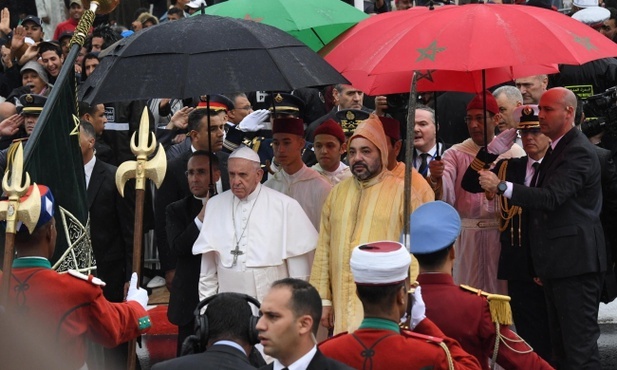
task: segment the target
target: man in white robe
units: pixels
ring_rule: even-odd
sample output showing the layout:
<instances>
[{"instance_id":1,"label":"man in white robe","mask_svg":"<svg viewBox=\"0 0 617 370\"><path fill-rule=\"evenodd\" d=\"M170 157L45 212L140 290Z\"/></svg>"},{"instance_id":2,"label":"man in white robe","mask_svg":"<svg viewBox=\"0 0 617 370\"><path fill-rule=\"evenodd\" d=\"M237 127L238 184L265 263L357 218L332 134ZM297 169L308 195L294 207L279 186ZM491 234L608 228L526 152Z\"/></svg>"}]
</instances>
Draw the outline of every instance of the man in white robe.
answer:
<instances>
[{"instance_id":1,"label":"man in white robe","mask_svg":"<svg viewBox=\"0 0 617 370\"><path fill-rule=\"evenodd\" d=\"M263 174L258 154L247 147L242 146L230 155L228 165L231 189L209 200L200 234L193 247L193 255L202 254L199 288L200 300L220 292L233 292L244 293L254 297L261 301L274 281L287 277L298 278L308 280L318 233L296 200L259 184Z\"/></svg>"},{"instance_id":2,"label":"man in white robe","mask_svg":"<svg viewBox=\"0 0 617 370\"><path fill-rule=\"evenodd\" d=\"M325 201L333 185L316 171L306 166L302 160L302 152L305 146L303 120L298 117L273 119L273 138L272 145L276 160L281 169L265 182L265 186L278 191L297 200L315 228L319 231L321 212Z\"/></svg>"}]
</instances>

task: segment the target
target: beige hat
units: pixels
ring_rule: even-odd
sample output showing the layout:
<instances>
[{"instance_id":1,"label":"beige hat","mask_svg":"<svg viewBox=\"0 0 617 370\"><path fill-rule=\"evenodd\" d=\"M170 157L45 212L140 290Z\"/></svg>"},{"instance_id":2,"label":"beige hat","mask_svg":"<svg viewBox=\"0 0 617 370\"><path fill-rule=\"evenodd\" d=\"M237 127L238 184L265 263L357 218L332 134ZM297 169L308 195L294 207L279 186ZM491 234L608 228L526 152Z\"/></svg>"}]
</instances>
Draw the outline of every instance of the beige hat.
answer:
<instances>
[{"instance_id":1,"label":"beige hat","mask_svg":"<svg viewBox=\"0 0 617 370\"><path fill-rule=\"evenodd\" d=\"M357 137L362 137L368 140L372 143L380 150L381 160L384 170L387 166L388 162L388 149L387 140L383 126L378 116L371 114L368 118L358 125L350 139L349 142L353 141Z\"/></svg>"}]
</instances>

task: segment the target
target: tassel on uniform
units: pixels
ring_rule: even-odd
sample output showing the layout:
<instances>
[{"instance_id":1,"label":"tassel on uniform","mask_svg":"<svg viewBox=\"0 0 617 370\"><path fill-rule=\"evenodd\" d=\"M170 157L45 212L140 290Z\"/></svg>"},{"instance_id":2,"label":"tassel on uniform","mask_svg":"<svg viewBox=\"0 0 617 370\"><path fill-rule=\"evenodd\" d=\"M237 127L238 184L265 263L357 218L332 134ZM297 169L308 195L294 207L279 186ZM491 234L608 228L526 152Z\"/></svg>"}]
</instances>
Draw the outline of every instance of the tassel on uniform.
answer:
<instances>
[{"instance_id":1,"label":"tassel on uniform","mask_svg":"<svg viewBox=\"0 0 617 370\"><path fill-rule=\"evenodd\" d=\"M487 294L487 298L489 305L491 315L493 322L499 323L501 325L511 326L513 323L512 313L510 303L511 298L509 296L493 294Z\"/></svg>"},{"instance_id":2,"label":"tassel on uniform","mask_svg":"<svg viewBox=\"0 0 617 370\"><path fill-rule=\"evenodd\" d=\"M509 303L511 299L509 296L496 294L491 294L464 284L459 285L463 289L474 293L486 297L488 302L492 320L493 322L508 326L512 325L513 321L511 308Z\"/></svg>"}]
</instances>

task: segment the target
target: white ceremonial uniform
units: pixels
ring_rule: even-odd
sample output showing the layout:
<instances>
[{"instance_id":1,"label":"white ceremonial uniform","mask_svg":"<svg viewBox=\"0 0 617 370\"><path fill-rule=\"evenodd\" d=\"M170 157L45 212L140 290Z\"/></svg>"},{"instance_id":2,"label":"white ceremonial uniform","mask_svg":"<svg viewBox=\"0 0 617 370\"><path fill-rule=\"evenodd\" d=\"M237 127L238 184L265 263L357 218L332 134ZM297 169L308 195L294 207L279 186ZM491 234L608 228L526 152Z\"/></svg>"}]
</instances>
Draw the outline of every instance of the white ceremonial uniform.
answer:
<instances>
[{"instance_id":1,"label":"white ceremonial uniform","mask_svg":"<svg viewBox=\"0 0 617 370\"><path fill-rule=\"evenodd\" d=\"M230 190L210 199L206 208L202 229L192 249L194 255L202 254L199 288L200 300L220 292L235 292L248 294L262 301L273 282L282 278L291 277L308 280L318 236L317 232L297 201L281 193L258 184L255 190L241 201Z\"/></svg>"},{"instance_id":2,"label":"white ceremonial uniform","mask_svg":"<svg viewBox=\"0 0 617 370\"><path fill-rule=\"evenodd\" d=\"M304 165L301 169L291 176L282 169L276 173L264 183L265 186L289 196L297 201L311 221L316 230L319 230L321 213L325 201L332 187L331 183L316 171Z\"/></svg>"}]
</instances>

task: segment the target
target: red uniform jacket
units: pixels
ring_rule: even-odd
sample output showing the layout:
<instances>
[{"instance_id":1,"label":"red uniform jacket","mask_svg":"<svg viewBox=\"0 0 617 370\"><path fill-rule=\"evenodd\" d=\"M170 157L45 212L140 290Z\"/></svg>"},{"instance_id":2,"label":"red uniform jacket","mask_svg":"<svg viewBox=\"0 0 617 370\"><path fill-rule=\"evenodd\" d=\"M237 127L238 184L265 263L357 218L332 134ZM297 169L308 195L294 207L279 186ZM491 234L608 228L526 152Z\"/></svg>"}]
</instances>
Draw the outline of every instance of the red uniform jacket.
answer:
<instances>
[{"instance_id":1,"label":"red uniform jacket","mask_svg":"<svg viewBox=\"0 0 617 370\"><path fill-rule=\"evenodd\" d=\"M112 303L105 299L101 287L68 274L59 274L52 270L48 260L41 258L19 258L14 261L10 285L9 302L7 306L7 313L16 320L28 323L29 329L34 331L34 336L39 336L52 343L58 350L56 362L61 361L66 364L66 369L76 369L84 365L86 357L86 338L108 347L113 347L137 337L141 332L150 327L150 320L146 311L138 302ZM33 346L32 351L38 350Z\"/></svg>"},{"instance_id":2,"label":"red uniform jacket","mask_svg":"<svg viewBox=\"0 0 617 370\"><path fill-rule=\"evenodd\" d=\"M427 368L448 370L449 366L446 353L437 343L442 340L447 344L453 359L455 369L481 369L476 359L463 351L459 344L448 338L429 320L425 319L415 328L414 332L435 337L435 341L421 339L406 331L400 331L396 323L382 319L365 319L360 328L352 334L341 334L323 342L319 346L320 351L326 356L344 363L356 369L369 370L388 370L403 369L410 370Z\"/></svg>"},{"instance_id":3,"label":"red uniform jacket","mask_svg":"<svg viewBox=\"0 0 617 370\"><path fill-rule=\"evenodd\" d=\"M477 358L483 369L489 370L489 358L492 358L495 344L496 332L495 324L492 320L488 303L486 298L465 290L454 284L451 275L439 273L424 273L419 275L417 279L422 287L422 296L426 306L426 316L432 320L447 336L457 340L465 350ZM499 345L497 363L506 370L513 369L554 369L536 354L527 343L523 341L506 326L501 326L500 331L501 335L512 340L506 342L507 346L501 341Z\"/></svg>"}]
</instances>

